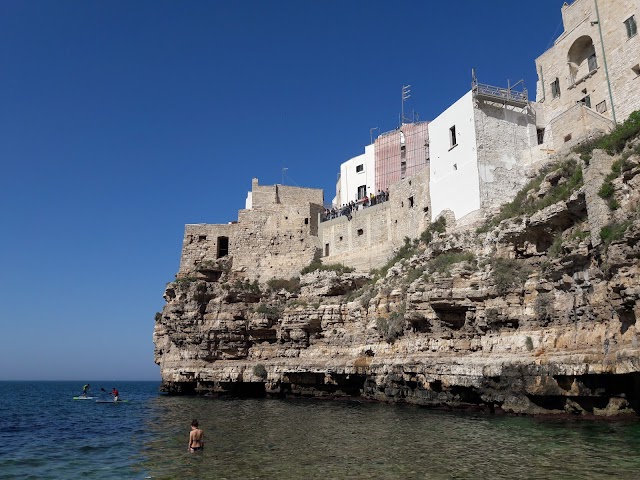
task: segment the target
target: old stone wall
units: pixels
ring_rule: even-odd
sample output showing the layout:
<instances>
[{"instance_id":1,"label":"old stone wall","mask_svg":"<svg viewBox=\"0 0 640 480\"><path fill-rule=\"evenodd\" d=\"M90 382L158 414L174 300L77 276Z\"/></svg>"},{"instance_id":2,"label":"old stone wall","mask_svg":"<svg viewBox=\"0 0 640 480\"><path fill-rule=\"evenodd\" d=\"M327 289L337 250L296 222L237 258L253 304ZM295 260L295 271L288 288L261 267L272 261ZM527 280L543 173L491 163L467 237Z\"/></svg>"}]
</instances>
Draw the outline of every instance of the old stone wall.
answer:
<instances>
[{"instance_id":1,"label":"old stone wall","mask_svg":"<svg viewBox=\"0 0 640 480\"><path fill-rule=\"evenodd\" d=\"M223 256L230 255L233 259L232 269L250 280L266 281L272 278L289 278L297 275L302 268L310 264L318 253L319 245L317 236L319 215L323 210L322 204L323 196L321 189L311 189L278 185L260 186L257 179L252 180L252 208L239 211L237 222L222 225L200 224L186 226L178 277L190 276L204 262L212 262ZM220 248L226 240L227 244L226 251Z\"/></svg>"},{"instance_id":2,"label":"old stone wall","mask_svg":"<svg viewBox=\"0 0 640 480\"><path fill-rule=\"evenodd\" d=\"M402 244L404 238L417 238L429 224L430 210L428 189L429 181L429 172L428 168L414 176L389 186L389 201L352 212L351 220L344 216L321 223L318 234L323 250L323 263L328 264L338 263L353 267L360 271L367 271L384 265L395 249Z\"/></svg>"},{"instance_id":3,"label":"old stone wall","mask_svg":"<svg viewBox=\"0 0 640 480\"><path fill-rule=\"evenodd\" d=\"M614 159L602 150L595 150L587 168L584 169L583 173L585 196L591 240L592 246L597 246L601 243L600 230L610 221L611 215L611 211L606 201L597 194L600 189L606 176L611 172L611 167Z\"/></svg>"},{"instance_id":4,"label":"old stone wall","mask_svg":"<svg viewBox=\"0 0 640 480\"><path fill-rule=\"evenodd\" d=\"M199 265L204 262L212 262L219 258L218 242L221 237L227 238L229 243L229 249L233 249L234 234L237 230L237 224L186 224L179 269L177 277L186 276L191 272Z\"/></svg>"},{"instance_id":5,"label":"old stone wall","mask_svg":"<svg viewBox=\"0 0 640 480\"><path fill-rule=\"evenodd\" d=\"M523 158L522 152L533 143L537 143L535 116L533 111L528 108L513 107L480 100L476 102L474 113L480 186L480 200L482 209L489 210L512 200L516 194L526 182L525 169L529 163L527 158Z\"/></svg>"},{"instance_id":6,"label":"old stone wall","mask_svg":"<svg viewBox=\"0 0 640 480\"><path fill-rule=\"evenodd\" d=\"M553 119L550 124L550 129L552 133L552 140L555 152L564 153L590 136L607 133L613 126L613 121L578 103L576 104Z\"/></svg>"}]
</instances>

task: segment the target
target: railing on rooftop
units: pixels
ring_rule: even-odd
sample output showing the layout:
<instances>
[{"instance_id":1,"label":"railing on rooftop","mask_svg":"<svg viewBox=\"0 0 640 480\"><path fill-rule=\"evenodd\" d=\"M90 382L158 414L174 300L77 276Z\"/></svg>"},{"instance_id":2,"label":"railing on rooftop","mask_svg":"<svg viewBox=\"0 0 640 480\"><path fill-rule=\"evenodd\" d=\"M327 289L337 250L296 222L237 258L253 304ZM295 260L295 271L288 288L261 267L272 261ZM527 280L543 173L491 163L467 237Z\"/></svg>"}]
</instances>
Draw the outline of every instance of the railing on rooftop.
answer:
<instances>
[{"instance_id":1,"label":"railing on rooftop","mask_svg":"<svg viewBox=\"0 0 640 480\"><path fill-rule=\"evenodd\" d=\"M503 88L479 83L475 80L472 84L472 89L474 97L479 97L491 100L495 100L515 105L523 106L528 103L528 93L526 88L521 91L517 91L511 88Z\"/></svg>"}]
</instances>

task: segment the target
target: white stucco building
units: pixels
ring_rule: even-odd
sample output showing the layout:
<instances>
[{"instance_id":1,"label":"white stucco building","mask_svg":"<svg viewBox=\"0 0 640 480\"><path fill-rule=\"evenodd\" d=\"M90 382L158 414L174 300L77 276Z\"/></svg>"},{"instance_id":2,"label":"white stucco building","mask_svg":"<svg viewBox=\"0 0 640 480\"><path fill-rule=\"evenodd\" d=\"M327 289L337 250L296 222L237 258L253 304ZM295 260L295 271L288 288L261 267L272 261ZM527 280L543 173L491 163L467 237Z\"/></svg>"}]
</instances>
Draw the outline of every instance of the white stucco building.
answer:
<instances>
[{"instance_id":1,"label":"white stucco building","mask_svg":"<svg viewBox=\"0 0 640 480\"><path fill-rule=\"evenodd\" d=\"M526 90L519 91L480 84L474 80L472 90L468 92L429 124L430 176L431 214L432 220L445 211L454 216L456 221L465 217L489 212L501 205L512 200L526 181L525 170L535 162L547 160L539 153L535 111L528 101Z\"/></svg>"},{"instance_id":2,"label":"white stucco building","mask_svg":"<svg viewBox=\"0 0 640 480\"><path fill-rule=\"evenodd\" d=\"M365 153L351 159L341 164L339 177L336 187L336 196L332 202L334 206L340 206L359 199L376 192L375 177L375 144L370 144L365 147Z\"/></svg>"}]
</instances>

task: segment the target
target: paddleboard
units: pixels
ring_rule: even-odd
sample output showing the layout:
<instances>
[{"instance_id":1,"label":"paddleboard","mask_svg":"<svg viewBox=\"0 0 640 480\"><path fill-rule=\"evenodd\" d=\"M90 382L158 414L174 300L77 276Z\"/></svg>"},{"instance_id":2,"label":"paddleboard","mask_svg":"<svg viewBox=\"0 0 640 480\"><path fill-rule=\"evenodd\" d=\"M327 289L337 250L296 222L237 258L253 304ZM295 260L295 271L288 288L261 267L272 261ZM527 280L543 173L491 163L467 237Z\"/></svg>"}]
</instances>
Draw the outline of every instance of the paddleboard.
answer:
<instances>
[{"instance_id":1,"label":"paddleboard","mask_svg":"<svg viewBox=\"0 0 640 480\"><path fill-rule=\"evenodd\" d=\"M96 398L97 397L87 396L77 396L72 398L75 400L91 400Z\"/></svg>"},{"instance_id":2,"label":"paddleboard","mask_svg":"<svg viewBox=\"0 0 640 480\"><path fill-rule=\"evenodd\" d=\"M96 403L107 403L111 404L118 403L127 403L130 401L128 400L119 400L116 402L115 402L112 400L96 400Z\"/></svg>"}]
</instances>

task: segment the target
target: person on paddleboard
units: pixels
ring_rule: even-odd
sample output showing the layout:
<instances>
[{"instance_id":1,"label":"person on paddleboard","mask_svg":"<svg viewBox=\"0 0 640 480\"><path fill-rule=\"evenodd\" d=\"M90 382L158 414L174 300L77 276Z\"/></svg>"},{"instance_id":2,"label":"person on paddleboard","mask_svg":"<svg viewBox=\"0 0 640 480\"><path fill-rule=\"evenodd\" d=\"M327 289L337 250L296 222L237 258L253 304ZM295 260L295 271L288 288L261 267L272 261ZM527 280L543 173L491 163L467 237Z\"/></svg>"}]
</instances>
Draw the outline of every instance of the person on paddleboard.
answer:
<instances>
[{"instance_id":1,"label":"person on paddleboard","mask_svg":"<svg viewBox=\"0 0 640 480\"><path fill-rule=\"evenodd\" d=\"M191 431L189 437L189 445L188 450L192 453L203 450L204 442L204 434L202 430L198 428L198 423L197 419L193 419L191 423Z\"/></svg>"},{"instance_id":2,"label":"person on paddleboard","mask_svg":"<svg viewBox=\"0 0 640 480\"><path fill-rule=\"evenodd\" d=\"M90 389L90 384L85 384L83 387L83 396L86 397L87 397L89 389Z\"/></svg>"},{"instance_id":3,"label":"person on paddleboard","mask_svg":"<svg viewBox=\"0 0 640 480\"><path fill-rule=\"evenodd\" d=\"M113 386L112 391L110 394L114 397L114 401L117 402L119 398L119 394L118 390L114 387Z\"/></svg>"}]
</instances>

